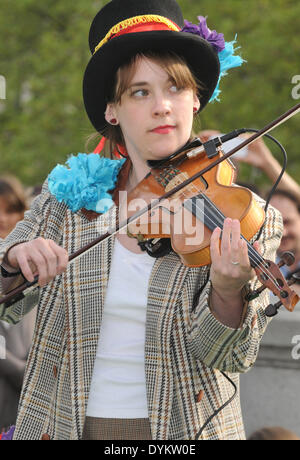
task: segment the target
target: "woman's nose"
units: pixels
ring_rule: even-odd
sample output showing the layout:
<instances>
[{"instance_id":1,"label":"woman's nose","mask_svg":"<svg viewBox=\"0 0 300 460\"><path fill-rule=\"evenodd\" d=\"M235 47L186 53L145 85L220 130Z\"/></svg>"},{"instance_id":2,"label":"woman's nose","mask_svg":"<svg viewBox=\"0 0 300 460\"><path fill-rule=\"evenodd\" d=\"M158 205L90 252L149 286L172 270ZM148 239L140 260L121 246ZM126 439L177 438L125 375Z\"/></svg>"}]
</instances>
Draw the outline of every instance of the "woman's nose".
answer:
<instances>
[{"instance_id":1,"label":"woman's nose","mask_svg":"<svg viewBox=\"0 0 300 460\"><path fill-rule=\"evenodd\" d=\"M154 116L158 117L159 116L165 116L170 114L171 112L171 104L170 100L166 97L162 96L160 96L155 99L155 102L153 106L153 112Z\"/></svg>"}]
</instances>

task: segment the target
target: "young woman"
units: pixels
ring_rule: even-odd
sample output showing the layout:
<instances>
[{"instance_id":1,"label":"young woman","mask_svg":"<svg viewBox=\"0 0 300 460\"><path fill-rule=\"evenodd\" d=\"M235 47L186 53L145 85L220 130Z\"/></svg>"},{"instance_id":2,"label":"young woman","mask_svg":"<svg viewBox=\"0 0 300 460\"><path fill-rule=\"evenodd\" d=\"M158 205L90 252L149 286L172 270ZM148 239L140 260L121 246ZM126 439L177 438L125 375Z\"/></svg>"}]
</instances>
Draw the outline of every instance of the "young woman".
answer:
<instances>
[{"instance_id":1,"label":"young woman","mask_svg":"<svg viewBox=\"0 0 300 460\"><path fill-rule=\"evenodd\" d=\"M0 248L5 289L15 271L21 270L25 278L32 282L34 274L39 274L39 302L37 324L25 379L14 439L194 439L202 426L232 396L232 386L220 371L232 374L231 378L238 384L238 373L247 371L254 363L262 334L267 324L264 308L268 302L268 293L246 304L245 294L255 283L246 248L240 237L240 223L227 218L222 232L216 228L211 239L211 266L192 268L184 267L175 251L155 260L142 251L136 240L124 234L114 235L73 263L68 264L68 255L114 226L124 203L117 192L131 191L149 171L148 160L160 160L184 146L190 140L194 115L206 105L213 95L220 76L220 52L226 47L223 38L203 26L184 25L180 9L174 0L112 0L95 16L90 33L90 45L93 55L84 76L84 99L87 112L96 130L127 151L128 161L109 160L93 154L70 158L67 168L60 166L54 169L21 225L5 241ZM245 439L238 396L215 416L202 432L201 439ZM273 258L281 236L281 222L277 212L271 207L260 242L260 249L264 257ZM26 299L0 311L2 318L17 321L30 309L31 301ZM113 188L115 203L110 202Z\"/></svg>"}]
</instances>

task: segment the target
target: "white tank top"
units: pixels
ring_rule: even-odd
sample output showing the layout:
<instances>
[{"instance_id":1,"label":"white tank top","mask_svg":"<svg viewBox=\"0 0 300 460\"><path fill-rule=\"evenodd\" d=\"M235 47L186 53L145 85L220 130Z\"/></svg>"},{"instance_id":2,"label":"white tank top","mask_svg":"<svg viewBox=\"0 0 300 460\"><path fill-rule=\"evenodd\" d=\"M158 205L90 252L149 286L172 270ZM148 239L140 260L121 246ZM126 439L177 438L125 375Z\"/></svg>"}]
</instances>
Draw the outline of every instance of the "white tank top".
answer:
<instances>
[{"instance_id":1,"label":"white tank top","mask_svg":"<svg viewBox=\"0 0 300 460\"><path fill-rule=\"evenodd\" d=\"M115 418L148 418L145 373L144 353L145 339L145 330L148 284L152 268L155 260L146 253L136 254L126 249L116 238L106 296L99 340L93 374L87 410L87 415L92 417Z\"/></svg>"}]
</instances>

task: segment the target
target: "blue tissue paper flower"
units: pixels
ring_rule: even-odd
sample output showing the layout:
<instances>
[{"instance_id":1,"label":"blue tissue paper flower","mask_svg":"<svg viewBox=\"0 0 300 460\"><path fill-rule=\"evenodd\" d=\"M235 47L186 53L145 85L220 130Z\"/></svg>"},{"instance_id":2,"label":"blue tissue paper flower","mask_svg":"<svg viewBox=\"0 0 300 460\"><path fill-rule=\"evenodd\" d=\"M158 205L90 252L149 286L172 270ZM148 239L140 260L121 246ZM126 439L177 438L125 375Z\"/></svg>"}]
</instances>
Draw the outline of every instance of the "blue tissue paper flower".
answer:
<instances>
[{"instance_id":1,"label":"blue tissue paper flower","mask_svg":"<svg viewBox=\"0 0 300 460\"><path fill-rule=\"evenodd\" d=\"M112 196L109 192L115 188L118 174L126 159L116 160L112 160L105 158L93 153L90 154L80 153L78 155L70 157L65 164L68 166L57 165L48 176L48 184L50 192L54 195L59 202L64 202L73 213L83 208L101 213L105 213L113 204Z\"/></svg>"}]
</instances>

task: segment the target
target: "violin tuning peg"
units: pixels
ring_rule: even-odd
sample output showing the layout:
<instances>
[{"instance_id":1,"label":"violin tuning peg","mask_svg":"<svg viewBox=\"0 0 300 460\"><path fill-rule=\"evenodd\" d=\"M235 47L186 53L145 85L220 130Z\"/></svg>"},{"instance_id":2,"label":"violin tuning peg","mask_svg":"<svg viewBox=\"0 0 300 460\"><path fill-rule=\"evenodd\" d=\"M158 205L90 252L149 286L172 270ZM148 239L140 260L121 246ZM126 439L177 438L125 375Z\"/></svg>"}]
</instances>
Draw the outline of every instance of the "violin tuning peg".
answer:
<instances>
[{"instance_id":1,"label":"violin tuning peg","mask_svg":"<svg viewBox=\"0 0 300 460\"><path fill-rule=\"evenodd\" d=\"M281 258L279 263L278 265L280 269L283 265L289 266L293 265L295 261L295 257L293 253L289 251L285 251L281 256Z\"/></svg>"},{"instance_id":2,"label":"violin tuning peg","mask_svg":"<svg viewBox=\"0 0 300 460\"><path fill-rule=\"evenodd\" d=\"M282 305L282 303L280 301L275 304L270 304L266 307L265 312L266 316L269 317L273 317L277 315L278 314L278 310Z\"/></svg>"},{"instance_id":3,"label":"violin tuning peg","mask_svg":"<svg viewBox=\"0 0 300 460\"><path fill-rule=\"evenodd\" d=\"M264 285L256 290L250 292L245 296L245 300L249 302L257 298L266 288Z\"/></svg>"},{"instance_id":4,"label":"violin tuning peg","mask_svg":"<svg viewBox=\"0 0 300 460\"><path fill-rule=\"evenodd\" d=\"M278 313L278 311L274 304L269 304L265 310L265 313L267 317L273 317L277 315Z\"/></svg>"}]
</instances>

